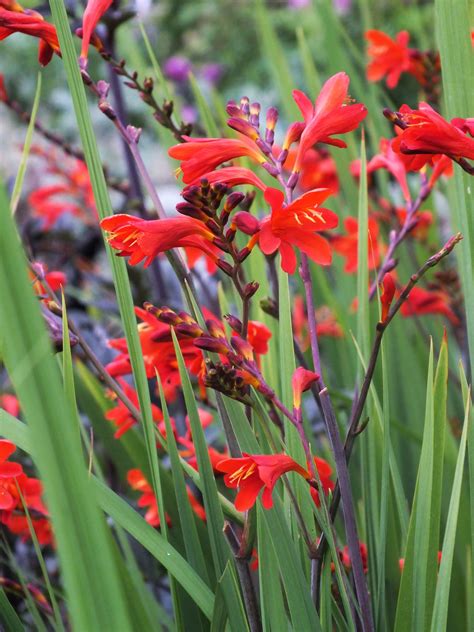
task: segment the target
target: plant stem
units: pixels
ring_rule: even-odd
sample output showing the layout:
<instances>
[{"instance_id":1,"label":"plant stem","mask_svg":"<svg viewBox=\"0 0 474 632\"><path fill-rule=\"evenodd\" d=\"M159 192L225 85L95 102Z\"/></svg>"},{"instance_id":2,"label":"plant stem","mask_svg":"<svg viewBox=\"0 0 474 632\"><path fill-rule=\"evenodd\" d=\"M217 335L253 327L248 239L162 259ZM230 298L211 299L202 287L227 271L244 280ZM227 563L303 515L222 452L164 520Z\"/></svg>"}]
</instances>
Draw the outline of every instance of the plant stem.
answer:
<instances>
[{"instance_id":1,"label":"plant stem","mask_svg":"<svg viewBox=\"0 0 474 632\"><path fill-rule=\"evenodd\" d=\"M318 380L319 394L329 439L334 456L341 494L342 505L348 546L351 558L356 592L361 611L362 629L366 632L374 631L368 591L360 552L356 521L348 468L342 443L329 393L322 379L319 349L316 326L315 311L311 278L308 259L305 254L301 252L301 275L305 289L308 322L314 369L320 376Z\"/></svg>"}]
</instances>

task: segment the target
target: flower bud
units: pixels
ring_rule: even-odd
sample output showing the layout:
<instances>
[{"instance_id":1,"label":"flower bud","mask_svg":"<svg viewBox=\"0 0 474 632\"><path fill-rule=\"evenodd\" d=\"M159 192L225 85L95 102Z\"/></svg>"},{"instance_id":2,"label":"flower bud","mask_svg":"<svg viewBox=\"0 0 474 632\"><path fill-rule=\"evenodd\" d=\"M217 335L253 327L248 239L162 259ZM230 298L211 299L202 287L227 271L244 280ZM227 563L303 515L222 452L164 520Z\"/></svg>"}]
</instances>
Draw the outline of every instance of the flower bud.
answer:
<instances>
[{"instance_id":1,"label":"flower bud","mask_svg":"<svg viewBox=\"0 0 474 632\"><path fill-rule=\"evenodd\" d=\"M230 340L232 346L238 355L242 356L245 360L250 361L254 361L253 349L249 342L245 340L238 335L234 335L236 336L232 336L231 341Z\"/></svg>"},{"instance_id":2,"label":"flower bud","mask_svg":"<svg viewBox=\"0 0 474 632\"><path fill-rule=\"evenodd\" d=\"M231 128L237 131L255 141L259 138L259 134L256 128L249 122L240 118L231 118L227 120L227 125Z\"/></svg>"},{"instance_id":3,"label":"flower bud","mask_svg":"<svg viewBox=\"0 0 474 632\"><path fill-rule=\"evenodd\" d=\"M223 272L229 276L233 276L233 270L234 270L233 266L226 261L222 259L217 259L216 263L217 267L223 271Z\"/></svg>"},{"instance_id":4,"label":"flower bud","mask_svg":"<svg viewBox=\"0 0 474 632\"><path fill-rule=\"evenodd\" d=\"M214 338L210 337L202 336L195 339L194 344L197 348L211 352L220 354L227 355L229 351L228 346L219 339Z\"/></svg>"},{"instance_id":5,"label":"flower bud","mask_svg":"<svg viewBox=\"0 0 474 632\"><path fill-rule=\"evenodd\" d=\"M224 318L228 323L232 330L239 334L243 333L242 332L243 326L241 321L235 316L231 314L227 314L223 316L225 317Z\"/></svg>"},{"instance_id":6,"label":"flower bud","mask_svg":"<svg viewBox=\"0 0 474 632\"><path fill-rule=\"evenodd\" d=\"M259 283L255 281L248 283L244 288L244 294L247 299L252 297L257 291L259 288Z\"/></svg>"},{"instance_id":7,"label":"flower bud","mask_svg":"<svg viewBox=\"0 0 474 632\"><path fill-rule=\"evenodd\" d=\"M259 220L248 212L243 211L239 211L233 216L232 223L242 232L248 235L252 235L259 231L260 227L260 223Z\"/></svg>"}]
</instances>

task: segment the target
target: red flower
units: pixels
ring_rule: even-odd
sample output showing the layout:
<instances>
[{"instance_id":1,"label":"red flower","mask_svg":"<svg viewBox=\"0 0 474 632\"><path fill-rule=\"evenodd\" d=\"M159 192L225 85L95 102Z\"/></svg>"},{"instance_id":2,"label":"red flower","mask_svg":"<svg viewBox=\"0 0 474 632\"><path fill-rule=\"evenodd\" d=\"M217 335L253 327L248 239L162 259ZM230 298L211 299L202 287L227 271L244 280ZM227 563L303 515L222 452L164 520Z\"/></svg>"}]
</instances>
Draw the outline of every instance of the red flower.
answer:
<instances>
[{"instance_id":1,"label":"red flower","mask_svg":"<svg viewBox=\"0 0 474 632\"><path fill-rule=\"evenodd\" d=\"M149 312L139 308L135 308L136 315L143 321L138 325L138 331L148 379L154 378L158 370L167 400L171 401L175 399L177 390L181 383L178 370L176 356L170 333L170 326L161 322ZM109 341L109 346L119 351L119 355L106 367L111 376L127 375L132 373L127 345L125 337ZM202 367L203 357L202 352L194 345L193 338L178 335L179 342L185 363L190 372L197 376L200 372Z\"/></svg>"},{"instance_id":2,"label":"red flower","mask_svg":"<svg viewBox=\"0 0 474 632\"><path fill-rule=\"evenodd\" d=\"M0 409L4 410L14 417L18 417L20 412L20 405L18 400L16 396L6 393L0 396Z\"/></svg>"},{"instance_id":3,"label":"red flower","mask_svg":"<svg viewBox=\"0 0 474 632\"><path fill-rule=\"evenodd\" d=\"M349 217L344 220L344 225L348 235L334 237L331 241L335 251L346 259L344 271L348 273L356 273L358 265L358 220L352 217ZM369 218L368 263L369 269L373 269L378 266L380 259L380 247L378 241L379 228L377 223L373 218Z\"/></svg>"},{"instance_id":4,"label":"red flower","mask_svg":"<svg viewBox=\"0 0 474 632\"><path fill-rule=\"evenodd\" d=\"M309 98L302 92L298 90L293 91L293 96L303 116L305 125L301 136L293 171L299 173L301 169L305 152L318 142L322 142L340 147L347 147L342 140L332 138L333 135L353 131L365 117L367 113L365 106L361 104L348 105L348 96L349 78L345 73L340 72L330 78L323 86L314 106Z\"/></svg>"},{"instance_id":5,"label":"red flower","mask_svg":"<svg viewBox=\"0 0 474 632\"><path fill-rule=\"evenodd\" d=\"M136 419L132 415L126 405L118 398L116 398L116 407L105 412L105 418L109 421L113 422L117 428L114 434L114 438L118 439L137 423ZM122 389L127 396L138 409L139 406L138 395L134 388L124 380L118 377L118 381ZM151 404L152 419L156 423L161 433L166 437L166 428L163 422L163 417L162 412L158 406Z\"/></svg>"},{"instance_id":6,"label":"red flower","mask_svg":"<svg viewBox=\"0 0 474 632\"><path fill-rule=\"evenodd\" d=\"M381 315L381 321L384 322L388 315L390 308L396 289L395 283L393 277L390 273L386 273L383 278L381 285L382 289L382 292L380 296L380 300L382 308Z\"/></svg>"},{"instance_id":7,"label":"red flower","mask_svg":"<svg viewBox=\"0 0 474 632\"><path fill-rule=\"evenodd\" d=\"M287 206L283 206L284 196L281 191L268 187L265 192L264 197L271 207L271 215L263 219L258 237L261 250L268 255L280 250L282 269L289 274L293 274L296 270L297 260L293 247L297 247L308 255L313 261L322 265L330 265L332 258L331 252L328 242L315 232L335 228L338 223L338 218L334 212L318 206L332 193L329 189L319 189L305 193Z\"/></svg>"},{"instance_id":8,"label":"red flower","mask_svg":"<svg viewBox=\"0 0 474 632\"><path fill-rule=\"evenodd\" d=\"M177 247L191 247L198 248L213 260L217 259L212 244L214 236L205 226L202 222L187 216L183 216L153 220L143 220L136 217L124 214L118 214L103 219L100 224L105 231L109 232L108 241L113 248L120 251L120 256L130 257L129 262L133 266L145 259L145 267L149 266L154 258L159 254Z\"/></svg>"},{"instance_id":9,"label":"red flower","mask_svg":"<svg viewBox=\"0 0 474 632\"><path fill-rule=\"evenodd\" d=\"M336 164L334 160L327 150L323 148L309 148L306 152L302 159L300 175L298 185L303 192L322 187L331 189L332 193L335 194L339 191L339 183ZM291 148L285 161L284 166L286 170L291 171L295 163L297 153L297 149Z\"/></svg>"},{"instance_id":10,"label":"red flower","mask_svg":"<svg viewBox=\"0 0 474 632\"><path fill-rule=\"evenodd\" d=\"M160 527L160 519L157 502L152 488L143 474L140 469L133 469L128 471L127 476L127 481L132 488L133 489L141 493L141 495L137 503L140 508L148 508L144 518L152 527ZM166 521L169 527L171 525L171 520L168 514L165 514Z\"/></svg>"},{"instance_id":11,"label":"red flower","mask_svg":"<svg viewBox=\"0 0 474 632\"><path fill-rule=\"evenodd\" d=\"M364 34L369 43L367 53L371 60L367 67L367 79L374 82L386 77L386 84L391 89L395 88L398 83L400 76L403 72L409 72L412 65L410 51L408 47L409 35L408 31L402 31L397 34L395 39L393 39L383 32L378 30L369 30Z\"/></svg>"},{"instance_id":12,"label":"red flower","mask_svg":"<svg viewBox=\"0 0 474 632\"><path fill-rule=\"evenodd\" d=\"M30 527L26 515L11 513L1 518L1 522L14 534L20 536L23 541L29 540L31 537ZM50 545L54 543L54 537L50 520L46 517L39 518L31 518L32 525L39 543L42 546Z\"/></svg>"},{"instance_id":13,"label":"red flower","mask_svg":"<svg viewBox=\"0 0 474 632\"><path fill-rule=\"evenodd\" d=\"M210 184L221 183L225 184L230 188L234 187L234 186L246 184L254 186L264 191L267 187L258 176L249 169L242 167L225 167L205 173L205 178ZM195 179L190 185L199 185L201 180L201 176Z\"/></svg>"},{"instance_id":14,"label":"red flower","mask_svg":"<svg viewBox=\"0 0 474 632\"><path fill-rule=\"evenodd\" d=\"M342 563L347 570L351 570L352 564L349 552L348 546L345 546L339 554ZM359 547L362 560L363 568L363 572L366 573L368 572L368 553L366 544L362 542L359 542Z\"/></svg>"},{"instance_id":15,"label":"red flower","mask_svg":"<svg viewBox=\"0 0 474 632\"><path fill-rule=\"evenodd\" d=\"M292 378L293 400L293 406L298 409L301 408L301 399L302 393L310 388L311 384L319 379L319 375L316 373L306 369L303 367L298 367L294 372Z\"/></svg>"},{"instance_id":16,"label":"red flower","mask_svg":"<svg viewBox=\"0 0 474 632\"><path fill-rule=\"evenodd\" d=\"M305 304L301 295L296 295L293 301L293 309L292 316L294 333L297 338L303 352L309 347L310 342ZM329 307L323 306L316 310L317 332L318 337L324 336L338 338L343 337L343 331Z\"/></svg>"},{"instance_id":17,"label":"red flower","mask_svg":"<svg viewBox=\"0 0 474 632\"><path fill-rule=\"evenodd\" d=\"M262 503L265 509L269 509L273 506L272 493L276 483L281 476L292 470L307 479L311 477L308 472L290 457L284 454L270 455L250 455L244 454L242 458L229 458L217 463L217 470L225 473L224 482L228 488L239 488L235 501L235 508L240 511L245 511L251 508L255 503L259 492L263 489Z\"/></svg>"},{"instance_id":18,"label":"red flower","mask_svg":"<svg viewBox=\"0 0 474 632\"><path fill-rule=\"evenodd\" d=\"M335 484L331 479L332 471L331 467L327 461L323 459L318 457L314 457L314 461L316 466L321 483L322 489L325 495L334 490ZM317 507L320 507L320 502L319 491L312 487L311 488L311 494L314 501Z\"/></svg>"},{"instance_id":19,"label":"red flower","mask_svg":"<svg viewBox=\"0 0 474 632\"><path fill-rule=\"evenodd\" d=\"M0 41L17 32L22 33L36 37L40 39L39 50L39 63L44 66L48 64L52 57L53 53L60 55L60 49L55 27L51 24L47 22L36 12L30 13L7 10L0 6Z\"/></svg>"},{"instance_id":20,"label":"red flower","mask_svg":"<svg viewBox=\"0 0 474 632\"><path fill-rule=\"evenodd\" d=\"M262 164L268 160L252 140L240 133L237 138L228 139L224 138L193 138L184 136L186 142L171 147L168 152L171 157L181 161L181 170L183 174L183 183L190 184L214 170L218 165L242 156L247 156Z\"/></svg>"},{"instance_id":21,"label":"red flower","mask_svg":"<svg viewBox=\"0 0 474 632\"><path fill-rule=\"evenodd\" d=\"M433 222L433 217L431 211L417 211L412 221L416 222L414 228L410 230L410 235L417 239L424 240L426 239L429 229ZM397 208L396 210L398 221L402 227L406 221L407 211L405 208Z\"/></svg>"},{"instance_id":22,"label":"red flower","mask_svg":"<svg viewBox=\"0 0 474 632\"><path fill-rule=\"evenodd\" d=\"M88 0L86 8L83 16L82 39L82 45L80 58L82 67L86 67L87 63L88 52L89 46L93 32L99 20L109 8L112 3L112 0Z\"/></svg>"},{"instance_id":23,"label":"red flower","mask_svg":"<svg viewBox=\"0 0 474 632\"><path fill-rule=\"evenodd\" d=\"M380 142L380 153L374 156L367 165L367 173L370 174L381 168L386 169L397 181L402 191L404 198L408 204L411 200L410 192L407 181L407 176L405 163L397 152L392 148L392 141L382 138Z\"/></svg>"},{"instance_id":24,"label":"red flower","mask_svg":"<svg viewBox=\"0 0 474 632\"><path fill-rule=\"evenodd\" d=\"M0 510L12 510L16 505L15 491L16 489L15 479L23 474L23 467L19 464L8 461L8 458L15 452L16 447L12 442L5 440L0 440Z\"/></svg>"},{"instance_id":25,"label":"red flower","mask_svg":"<svg viewBox=\"0 0 474 632\"><path fill-rule=\"evenodd\" d=\"M426 103L421 102L418 110L412 110L407 106L403 106L400 111L401 118L407 125L392 142L392 146L395 151L404 154L416 154L419 159L416 163L418 169L431 160L433 155L444 154L453 159L466 158L474 161L474 139L467 136L460 128L446 120Z\"/></svg>"},{"instance_id":26,"label":"red flower","mask_svg":"<svg viewBox=\"0 0 474 632\"><path fill-rule=\"evenodd\" d=\"M448 294L442 291L436 290L427 290L416 286L411 290L407 299L403 304L400 311L403 317L408 317L416 315L433 314L444 315L451 322L453 326L458 326L461 322L449 305L450 299Z\"/></svg>"}]
</instances>

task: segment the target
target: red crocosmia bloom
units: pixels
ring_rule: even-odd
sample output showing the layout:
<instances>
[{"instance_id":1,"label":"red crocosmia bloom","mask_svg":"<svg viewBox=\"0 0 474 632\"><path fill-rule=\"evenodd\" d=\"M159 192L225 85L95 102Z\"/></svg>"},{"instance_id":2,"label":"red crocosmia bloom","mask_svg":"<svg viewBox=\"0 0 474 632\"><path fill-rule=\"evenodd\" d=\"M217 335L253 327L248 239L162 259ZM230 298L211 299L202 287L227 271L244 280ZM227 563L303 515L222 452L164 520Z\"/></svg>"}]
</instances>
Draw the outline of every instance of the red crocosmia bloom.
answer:
<instances>
[{"instance_id":1,"label":"red crocosmia bloom","mask_svg":"<svg viewBox=\"0 0 474 632\"><path fill-rule=\"evenodd\" d=\"M266 162L267 158L258 148L255 142L242 134L238 134L238 138L193 138L184 136L185 142L171 147L168 152L171 157L181 161L181 170L183 174L183 180L184 184L190 184L211 172L221 164L247 155L261 165Z\"/></svg>"},{"instance_id":2,"label":"red crocosmia bloom","mask_svg":"<svg viewBox=\"0 0 474 632\"><path fill-rule=\"evenodd\" d=\"M26 515L12 513L2 517L1 522L14 534L20 536L23 542L31 539L31 532ZM40 546L45 546L54 544L54 538L50 521L47 517L40 518L32 518L31 522Z\"/></svg>"},{"instance_id":3,"label":"red crocosmia bloom","mask_svg":"<svg viewBox=\"0 0 474 632\"><path fill-rule=\"evenodd\" d=\"M293 171L299 173L301 169L305 152L317 142L321 142L339 147L347 147L342 140L332 138L333 135L346 133L355 130L368 112L363 104L348 104L349 99L348 95L349 79L346 73L340 72L328 79L324 85L314 105L304 93L298 90L293 91L293 97L303 116L305 125L300 140Z\"/></svg>"},{"instance_id":4,"label":"red crocosmia bloom","mask_svg":"<svg viewBox=\"0 0 474 632\"><path fill-rule=\"evenodd\" d=\"M348 546L345 546L339 554L342 563L347 570L351 570L352 566L349 550ZM366 544L362 542L359 542L359 547L362 560L363 568L363 572L366 573L368 572L368 553Z\"/></svg>"},{"instance_id":5,"label":"red crocosmia bloom","mask_svg":"<svg viewBox=\"0 0 474 632\"><path fill-rule=\"evenodd\" d=\"M298 409L301 408L301 399L302 393L310 388L311 384L319 379L319 374L306 369L303 367L298 367L294 372L292 378L293 400L293 406Z\"/></svg>"},{"instance_id":6,"label":"red crocosmia bloom","mask_svg":"<svg viewBox=\"0 0 474 632\"><path fill-rule=\"evenodd\" d=\"M176 397L178 388L181 384L175 352L170 333L170 326L161 322L152 314L140 308L135 308L135 312L142 322L137 326L148 379L154 378L157 370L160 376L167 401L173 401ZM121 338L108 341L109 346L119 351L119 355L106 367L108 371L113 377L131 374L131 366L126 339ZM179 343L186 366L193 375L197 375L201 372L203 360L203 353L195 346L192 338L178 335Z\"/></svg>"},{"instance_id":7,"label":"red crocosmia bloom","mask_svg":"<svg viewBox=\"0 0 474 632\"><path fill-rule=\"evenodd\" d=\"M208 273L212 275L217 271L218 267L216 263L216 259L219 253L219 249L211 244L209 244L209 249L215 253L212 259L205 253L201 249L193 247L184 247L187 262L190 269L194 268L200 260L205 259L206 268Z\"/></svg>"},{"instance_id":8,"label":"red crocosmia bloom","mask_svg":"<svg viewBox=\"0 0 474 632\"><path fill-rule=\"evenodd\" d=\"M199 249L212 259L216 260L216 256L211 246L214 236L210 230L201 222L188 216L183 216L153 220L144 220L127 214L118 214L106 218L101 221L101 227L110 234L108 240L111 246L119 252L120 256L128 256L130 265L136 265L145 259L145 267L149 266L154 258L159 254L177 247L193 247Z\"/></svg>"},{"instance_id":9,"label":"red crocosmia bloom","mask_svg":"<svg viewBox=\"0 0 474 632\"><path fill-rule=\"evenodd\" d=\"M318 457L314 457L314 461L316 466L321 483L322 489L325 495L328 495L329 492L334 490L335 485L331 478L332 473L332 469L328 462L323 459ZM320 500L319 491L312 487L311 488L311 494L314 501L317 507L320 507Z\"/></svg>"},{"instance_id":10,"label":"red crocosmia bloom","mask_svg":"<svg viewBox=\"0 0 474 632\"><path fill-rule=\"evenodd\" d=\"M294 246L298 248L314 261L322 265L330 265L332 258L331 250L327 241L315 232L335 228L338 224L338 216L330 210L318 207L332 192L328 189L320 189L308 192L304 194L285 207L283 192L270 187L265 190L264 198L271 205L271 215L261 220L261 229L258 234L259 244L263 253L269 255L279 249L281 257L281 267L286 273L291 274L295 273L297 262Z\"/></svg>"},{"instance_id":11,"label":"red crocosmia bloom","mask_svg":"<svg viewBox=\"0 0 474 632\"><path fill-rule=\"evenodd\" d=\"M178 442L186 449L180 450L181 456L186 459L189 464L196 470L198 470L198 463L193 442L191 440L181 437ZM221 472L217 466L224 458L228 457L228 452L226 448L223 452L220 452L216 449L208 445L208 453L211 466L216 474L221 474Z\"/></svg>"},{"instance_id":12,"label":"red crocosmia bloom","mask_svg":"<svg viewBox=\"0 0 474 632\"><path fill-rule=\"evenodd\" d=\"M8 461L8 458L15 452L16 447L12 442L5 440L0 440L0 510L12 510L16 505L16 501L12 491L16 489L15 480L23 473L23 469L20 464Z\"/></svg>"},{"instance_id":13,"label":"red crocosmia bloom","mask_svg":"<svg viewBox=\"0 0 474 632\"><path fill-rule=\"evenodd\" d=\"M259 321L249 320L248 326L247 339L253 349L257 363L260 355L265 355L268 351L268 342L272 336L272 334L268 327Z\"/></svg>"},{"instance_id":14,"label":"red crocosmia bloom","mask_svg":"<svg viewBox=\"0 0 474 632\"><path fill-rule=\"evenodd\" d=\"M256 548L253 548L250 562L249 563L250 569L253 571L257 571L259 567L259 560L258 553Z\"/></svg>"},{"instance_id":15,"label":"red crocosmia bloom","mask_svg":"<svg viewBox=\"0 0 474 632\"><path fill-rule=\"evenodd\" d=\"M94 30L101 17L102 17L112 4L112 0L88 0L86 8L84 12L82 25L82 45L80 58L82 67L86 67L87 63L88 51L91 38Z\"/></svg>"},{"instance_id":16,"label":"red crocosmia bloom","mask_svg":"<svg viewBox=\"0 0 474 632\"><path fill-rule=\"evenodd\" d=\"M263 191L266 189L266 185L262 181L257 175L253 173L250 169L242 167L222 167L224 168L214 170L207 173L205 173L205 178L210 184L221 183L225 184L231 188L240 185L248 184L256 187ZM190 185L199 185L200 183L201 177L197 177Z\"/></svg>"},{"instance_id":17,"label":"red crocosmia bloom","mask_svg":"<svg viewBox=\"0 0 474 632\"><path fill-rule=\"evenodd\" d=\"M387 318L394 295L396 290L396 286L393 277L390 273L386 273L383 278L381 285L382 291L380 296L380 300L382 308L381 317L381 321L384 322Z\"/></svg>"},{"instance_id":18,"label":"red crocosmia bloom","mask_svg":"<svg viewBox=\"0 0 474 632\"><path fill-rule=\"evenodd\" d=\"M60 55L60 49L55 27L51 24L47 22L36 12L30 13L8 10L0 6L0 40L5 39L14 33L18 32L36 37L40 39L38 59L40 64L44 66L48 64L52 57L53 53Z\"/></svg>"},{"instance_id":19,"label":"red crocosmia bloom","mask_svg":"<svg viewBox=\"0 0 474 632\"><path fill-rule=\"evenodd\" d=\"M276 483L283 474L292 471L309 480L310 474L290 457L284 454L268 455L252 455L244 454L242 458L229 458L217 463L217 470L225 473L224 480L225 485L230 488L239 488L235 501L235 508L240 511L248 511L255 503L259 493L263 488L262 503L264 508L269 509L273 506L272 493Z\"/></svg>"},{"instance_id":20,"label":"red crocosmia bloom","mask_svg":"<svg viewBox=\"0 0 474 632\"><path fill-rule=\"evenodd\" d=\"M17 397L11 394L6 393L0 396L0 409L4 410L14 417L18 417L20 412L20 405Z\"/></svg>"},{"instance_id":21,"label":"red crocosmia bloom","mask_svg":"<svg viewBox=\"0 0 474 632\"><path fill-rule=\"evenodd\" d=\"M367 173L370 174L381 168L386 169L397 181L402 191L406 203L411 201L410 193L407 181L407 176L406 167L404 161L400 158L400 154L394 151L392 147L392 141L383 138L380 142L380 153L374 156L367 165Z\"/></svg>"},{"instance_id":22,"label":"red crocosmia bloom","mask_svg":"<svg viewBox=\"0 0 474 632\"><path fill-rule=\"evenodd\" d=\"M417 315L434 314L444 315L451 322L453 326L460 326L460 320L449 305L450 299L448 294L439 290L426 290L420 287L415 286L411 291L407 299L403 304L400 311L403 317L408 317Z\"/></svg>"},{"instance_id":23,"label":"red crocosmia bloom","mask_svg":"<svg viewBox=\"0 0 474 632\"><path fill-rule=\"evenodd\" d=\"M469 133L474 138L474 118L455 118L450 122L460 129L465 133Z\"/></svg>"},{"instance_id":24,"label":"red crocosmia bloom","mask_svg":"<svg viewBox=\"0 0 474 632\"><path fill-rule=\"evenodd\" d=\"M133 469L128 471L127 476L127 482L134 490L142 493L137 503L140 508L147 508L145 519L152 527L160 527L160 519L157 502L152 488L143 474L140 469ZM165 514L167 524L171 527L171 520L168 514Z\"/></svg>"},{"instance_id":25,"label":"red crocosmia bloom","mask_svg":"<svg viewBox=\"0 0 474 632\"><path fill-rule=\"evenodd\" d=\"M427 162L431 162L432 155L444 154L453 159L466 158L474 161L474 139L468 136L458 127L449 122L434 110L429 104L421 102L418 110L412 110L406 106L399 111L407 127L399 132L397 137L392 142L392 146L395 151L404 154L421 154L424 162L420 161L420 167Z\"/></svg>"},{"instance_id":26,"label":"red crocosmia bloom","mask_svg":"<svg viewBox=\"0 0 474 632\"><path fill-rule=\"evenodd\" d=\"M210 412L198 407L198 413L199 419L201 423L202 428L205 429L211 425L214 421L214 417ZM192 434L191 426L189 417L190 416L186 415L185 420L186 427L187 429L186 434L184 438L187 440L191 440Z\"/></svg>"},{"instance_id":27,"label":"red crocosmia bloom","mask_svg":"<svg viewBox=\"0 0 474 632\"><path fill-rule=\"evenodd\" d=\"M454 174L453 165L452 161L447 155L442 155L433 157L433 169L428 184L430 188L433 188L435 183L441 176L450 177Z\"/></svg>"},{"instance_id":28,"label":"red crocosmia bloom","mask_svg":"<svg viewBox=\"0 0 474 632\"><path fill-rule=\"evenodd\" d=\"M358 220L352 217L349 217L344 220L344 226L347 232L346 236L336 236L331 239L331 244L336 252L346 259L344 271L348 273L356 273L358 264ZM377 223L373 218L369 218L368 226L369 228L368 253L368 261L369 269L373 269L377 267L380 261L380 246L378 242L379 228Z\"/></svg>"},{"instance_id":29,"label":"red crocosmia bloom","mask_svg":"<svg viewBox=\"0 0 474 632\"><path fill-rule=\"evenodd\" d=\"M116 398L116 407L105 412L105 418L109 421L113 422L117 428L114 434L114 438L118 439L137 423L136 419L132 416L126 405L120 399ZM134 388L127 383L124 379L118 378L118 381L123 391L136 407L139 407L138 395ZM157 424L162 434L166 437L166 430L164 424L162 424L163 418L162 412L158 406L151 404L151 409L153 421Z\"/></svg>"},{"instance_id":30,"label":"red crocosmia bloom","mask_svg":"<svg viewBox=\"0 0 474 632\"><path fill-rule=\"evenodd\" d=\"M409 72L412 66L410 50L408 47L409 35L408 31L402 31L397 34L395 40L380 30L370 30L365 33L368 44L367 54L371 59L367 67L367 77L369 81L378 81L385 77L388 88L392 89L396 87L403 72Z\"/></svg>"}]
</instances>

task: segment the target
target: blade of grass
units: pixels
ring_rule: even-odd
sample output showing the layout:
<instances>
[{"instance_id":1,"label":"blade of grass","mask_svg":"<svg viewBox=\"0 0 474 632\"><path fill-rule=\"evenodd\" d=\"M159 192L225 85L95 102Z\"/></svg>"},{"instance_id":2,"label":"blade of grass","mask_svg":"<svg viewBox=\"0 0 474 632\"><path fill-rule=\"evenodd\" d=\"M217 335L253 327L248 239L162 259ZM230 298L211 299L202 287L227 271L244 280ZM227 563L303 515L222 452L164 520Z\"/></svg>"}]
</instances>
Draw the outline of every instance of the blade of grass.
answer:
<instances>
[{"instance_id":1,"label":"blade of grass","mask_svg":"<svg viewBox=\"0 0 474 632\"><path fill-rule=\"evenodd\" d=\"M40 102L42 81L42 70L38 74L36 89L33 105L23 148L21 160L16 177L10 202L10 208L13 215L15 214L23 188L24 179L26 173L27 163L30 152L33 135L35 128L35 123Z\"/></svg>"}]
</instances>

